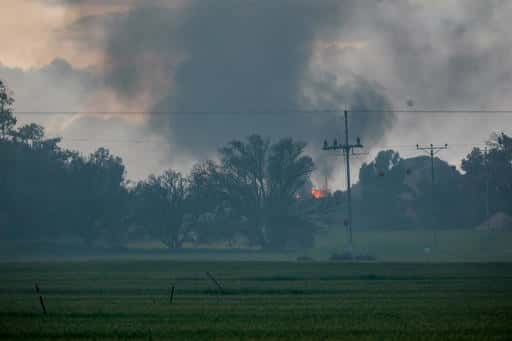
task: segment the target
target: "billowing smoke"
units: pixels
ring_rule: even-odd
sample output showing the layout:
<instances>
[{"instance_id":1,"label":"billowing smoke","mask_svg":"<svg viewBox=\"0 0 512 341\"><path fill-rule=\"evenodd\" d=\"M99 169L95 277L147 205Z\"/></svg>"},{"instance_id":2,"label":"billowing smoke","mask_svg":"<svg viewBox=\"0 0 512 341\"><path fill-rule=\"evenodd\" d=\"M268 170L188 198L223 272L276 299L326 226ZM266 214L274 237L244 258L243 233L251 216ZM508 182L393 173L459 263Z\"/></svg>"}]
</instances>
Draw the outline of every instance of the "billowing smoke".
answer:
<instances>
[{"instance_id":1,"label":"billowing smoke","mask_svg":"<svg viewBox=\"0 0 512 341\"><path fill-rule=\"evenodd\" d=\"M354 112L351 116L352 139L359 135L366 146L376 150L384 145L413 145L408 156L414 155L416 143L455 143L481 141L492 131L506 129L507 118L496 115L489 116L431 115L393 115L390 109L499 109L511 106L510 95L512 37L509 33L512 2L496 0L438 1L404 0L357 1L353 0L208 1L190 0L112 0L107 12L100 12L104 2L97 0L54 0L85 13L65 33L64 37L91 49L99 49L104 57L99 64L105 76L104 84L115 92L122 103L143 103L142 107L153 112L148 118L148 127L166 138L171 145L171 160L187 158L195 160L210 156L218 146L231 139L257 133L272 137L291 136L308 142L321 172L328 174L336 160L319 151L323 139L343 138L343 115L319 113L311 114L291 112L295 109L383 109L387 112L373 113ZM468 147L463 150L452 148L442 156L459 161Z\"/></svg>"},{"instance_id":2,"label":"billowing smoke","mask_svg":"<svg viewBox=\"0 0 512 341\"><path fill-rule=\"evenodd\" d=\"M512 3L508 1L490 0L485 2L476 0L462 1L453 0L441 1L383 1L378 4L379 10L375 15L364 12L372 16L360 29L359 34L365 38L367 48L356 51L344 65L353 70L367 69L364 75L373 75L374 79L385 85L387 94L396 108L439 110L465 110L508 109L512 104L510 97L512 39L510 34L512 9ZM386 138L385 145L412 145L412 148L402 147L402 156L413 156L417 153L414 147L416 143L450 144L450 148L439 156L457 164L474 144L484 142L492 131L512 132L507 115L486 113L472 114L442 112L433 114L402 114ZM362 21L360 16L348 25L356 25Z\"/></svg>"},{"instance_id":3,"label":"billowing smoke","mask_svg":"<svg viewBox=\"0 0 512 341\"><path fill-rule=\"evenodd\" d=\"M312 62L319 41L329 41L335 39L355 7L355 1L247 1L226 0L222 1L190 1L183 6L169 8L140 5L118 20L112 22L107 40L107 83L125 96L132 97L149 87L155 98L149 125L167 135L177 154L184 153L199 158L209 156L220 145L234 138L242 138L253 133L275 138L289 136L310 142L318 151L324 138L339 138L343 135L341 114L296 112L297 109L371 109L378 108L391 109L390 102L375 83L358 76L342 80L335 73L317 70ZM369 143L378 141L392 125L393 115L388 112L377 114L358 113L352 116L353 135L359 135Z\"/></svg>"},{"instance_id":4,"label":"billowing smoke","mask_svg":"<svg viewBox=\"0 0 512 341\"><path fill-rule=\"evenodd\" d=\"M401 86L400 91L416 97L415 105L428 108L434 106L438 108L454 109L496 106L496 97L512 79L509 56L512 50L512 41L509 18L512 13L512 3L507 1L493 0L485 2L474 0L468 1L425 2L421 1L382 1L380 5L380 14L375 17L366 28L365 36L371 49L364 52L369 57L363 61L371 65L375 65L369 58L379 59L394 76L387 75L391 86Z\"/></svg>"}]
</instances>

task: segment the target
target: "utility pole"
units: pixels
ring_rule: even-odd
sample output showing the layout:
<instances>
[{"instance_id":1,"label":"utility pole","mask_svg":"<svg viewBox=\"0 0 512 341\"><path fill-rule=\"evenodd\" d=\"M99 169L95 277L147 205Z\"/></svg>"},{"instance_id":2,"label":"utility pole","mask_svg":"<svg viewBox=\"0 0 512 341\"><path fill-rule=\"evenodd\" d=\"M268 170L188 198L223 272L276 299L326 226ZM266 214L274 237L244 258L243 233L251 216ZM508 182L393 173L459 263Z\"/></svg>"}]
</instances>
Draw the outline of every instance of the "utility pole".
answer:
<instances>
[{"instance_id":1,"label":"utility pole","mask_svg":"<svg viewBox=\"0 0 512 341\"><path fill-rule=\"evenodd\" d=\"M487 147L485 147L484 152L484 161L486 176L485 174L486 182L486 212L487 228L489 232L490 230L490 208L489 187L490 174L489 169L488 151Z\"/></svg>"},{"instance_id":2,"label":"utility pole","mask_svg":"<svg viewBox=\"0 0 512 341\"><path fill-rule=\"evenodd\" d=\"M434 156L442 150L448 149L448 143L443 146L436 146L432 144L428 146L423 147L417 144L417 150L424 151L428 152L430 156L431 166L431 205L432 213L431 211L432 227L434 235L434 244L437 244L437 235L436 228L434 225L434 216L435 194L435 185Z\"/></svg>"},{"instance_id":3,"label":"utility pole","mask_svg":"<svg viewBox=\"0 0 512 341\"><path fill-rule=\"evenodd\" d=\"M353 248L352 225L352 213L351 190L350 161L350 155L360 155L356 153L355 154L354 149L359 148L364 148L358 136L356 140L356 144L349 144L348 110L344 110L345 134L345 144L339 144L335 138L332 145L328 144L327 140L324 141L323 150L327 151L334 150L342 150L345 157L346 163L346 171L347 193L347 218L345 222L346 227L348 236L349 248L351 253Z\"/></svg>"}]
</instances>

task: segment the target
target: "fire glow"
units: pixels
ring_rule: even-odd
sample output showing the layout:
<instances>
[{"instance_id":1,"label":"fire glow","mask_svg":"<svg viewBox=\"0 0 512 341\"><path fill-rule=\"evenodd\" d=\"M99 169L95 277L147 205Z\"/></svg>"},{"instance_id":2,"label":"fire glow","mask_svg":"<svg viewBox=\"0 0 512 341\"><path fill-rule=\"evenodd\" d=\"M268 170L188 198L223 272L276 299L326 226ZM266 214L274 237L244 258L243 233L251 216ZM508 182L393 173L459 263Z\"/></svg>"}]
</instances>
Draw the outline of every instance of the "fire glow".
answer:
<instances>
[{"instance_id":1,"label":"fire glow","mask_svg":"<svg viewBox=\"0 0 512 341\"><path fill-rule=\"evenodd\" d=\"M312 198L319 199L327 197L327 192L325 190L317 189L313 188L311 191Z\"/></svg>"}]
</instances>

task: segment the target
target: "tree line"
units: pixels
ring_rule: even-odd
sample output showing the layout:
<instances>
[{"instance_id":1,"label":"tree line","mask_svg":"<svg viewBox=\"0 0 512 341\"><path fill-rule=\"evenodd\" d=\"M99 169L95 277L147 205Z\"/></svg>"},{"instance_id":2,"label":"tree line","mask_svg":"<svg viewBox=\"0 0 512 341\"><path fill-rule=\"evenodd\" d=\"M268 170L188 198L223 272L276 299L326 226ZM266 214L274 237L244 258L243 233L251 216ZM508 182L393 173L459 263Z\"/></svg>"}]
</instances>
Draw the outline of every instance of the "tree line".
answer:
<instances>
[{"instance_id":1,"label":"tree line","mask_svg":"<svg viewBox=\"0 0 512 341\"><path fill-rule=\"evenodd\" d=\"M369 228L419 228L436 229L459 228L475 228L497 213L512 216L512 137L502 133L493 133L487 143L486 149L475 147L461 162L461 171L447 162L438 158L434 159L435 176L433 186L432 181L429 156L421 156L405 159L401 158L398 152L391 150L381 151L372 162L363 164L359 174L359 183L354 187L357 194L355 206L358 222Z\"/></svg>"},{"instance_id":2,"label":"tree line","mask_svg":"<svg viewBox=\"0 0 512 341\"><path fill-rule=\"evenodd\" d=\"M125 180L125 167L120 158L113 155L105 148L100 148L89 156L60 147L60 138L46 138L43 127L33 123L19 127L12 111L13 100L4 84L0 82L0 156L0 193L3 200L0 210L1 239L22 239L53 238L61 236L79 236L90 247L99 239L107 240L112 246L121 246L126 240L146 235L158 240L170 248L179 248L187 241L196 242L233 241L236 236L243 236L250 245L268 248L280 248L291 241L304 246L311 243L314 226L298 209L294 195L307 183L314 168L312 158L304 154L305 143L286 138L273 143L257 135L250 136L244 141L232 141L219 149L220 161L207 161L195 165L188 176L170 169L157 176L153 175L133 185Z\"/></svg>"},{"instance_id":3,"label":"tree line","mask_svg":"<svg viewBox=\"0 0 512 341\"><path fill-rule=\"evenodd\" d=\"M43 127L34 123L18 126L12 107L14 101L4 83L0 82L0 240L31 240L79 237L87 247L92 247L99 241L105 241L112 247L122 247L128 241L149 237L160 241L169 248L179 248L188 242L200 245L219 242L237 246L240 240L250 246L267 249L281 249L289 247L307 248L313 246L315 232L326 226L342 224L345 201L344 193L339 191L317 201L310 194L311 184L310 177L315 167L312 158L305 154L306 143L287 138L273 142L258 135L252 135L243 140L233 140L218 150L219 161L209 160L196 164L187 176L171 169L135 183L128 182L125 177L126 170L121 159L102 147L87 156L61 147L59 138L46 138ZM358 182L354 187L354 207L357 224L368 228L473 227L487 218L482 203L482 194L488 189L492 211L512 214L512 138L504 134L497 134L490 140L488 154L476 147L462 162L463 174L444 161L436 159L437 182L433 188L430 183L428 157L402 159L396 151L381 151L373 161L362 165Z\"/></svg>"}]
</instances>

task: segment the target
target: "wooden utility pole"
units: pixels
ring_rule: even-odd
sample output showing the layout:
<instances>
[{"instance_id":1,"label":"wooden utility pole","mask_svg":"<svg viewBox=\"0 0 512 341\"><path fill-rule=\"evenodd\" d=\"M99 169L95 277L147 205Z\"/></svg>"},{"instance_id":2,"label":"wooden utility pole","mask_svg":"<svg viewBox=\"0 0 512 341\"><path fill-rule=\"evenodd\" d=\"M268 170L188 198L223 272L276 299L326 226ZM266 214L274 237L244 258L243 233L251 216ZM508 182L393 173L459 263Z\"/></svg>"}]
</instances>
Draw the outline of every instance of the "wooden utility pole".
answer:
<instances>
[{"instance_id":1,"label":"wooden utility pole","mask_svg":"<svg viewBox=\"0 0 512 341\"><path fill-rule=\"evenodd\" d=\"M347 110L344 111L345 133L345 144L339 144L335 138L332 145L328 144L327 140L324 141L323 150L329 151L332 150L342 150L345 157L346 165L346 172L347 194L347 219L345 220L345 224L347 231L350 252L352 252L353 247L352 224L352 213L351 190L350 160L350 155L359 155L354 152L354 149L359 148L364 148L358 136L356 140L356 144L350 144L349 140L348 112Z\"/></svg>"},{"instance_id":2,"label":"wooden utility pole","mask_svg":"<svg viewBox=\"0 0 512 341\"><path fill-rule=\"evenodd\" d=\"M423 147L416 144L417 150L424 151L428 152L430 156L431 166L431 211L432 209L431 216L432 225L431 228L433 229L434 237L434 244L437 244L437 235L436 228L434 225L434 218L435 212L434 214L435 198L435 174L434 159L435 155L439 153L442 150L448 149L448 143L443 146L436 146L430 143L430 146Z\"/></svg>"},{"instance_id":3,"label":"wooden utility pole","mask_svg":"<svg viewBox=\"0 0 512 341\"><path fill-rule=\"evenodd\" d=\"M490 224L491 224L490 217L490 205L489 188L490 174L489 167L488 150L485 146L484 153L485 174L486 192L486 200L485 198L486 206L486 215L487 225L487 229L489 232L491 227Z\"/></svg>"}]
</instances>

